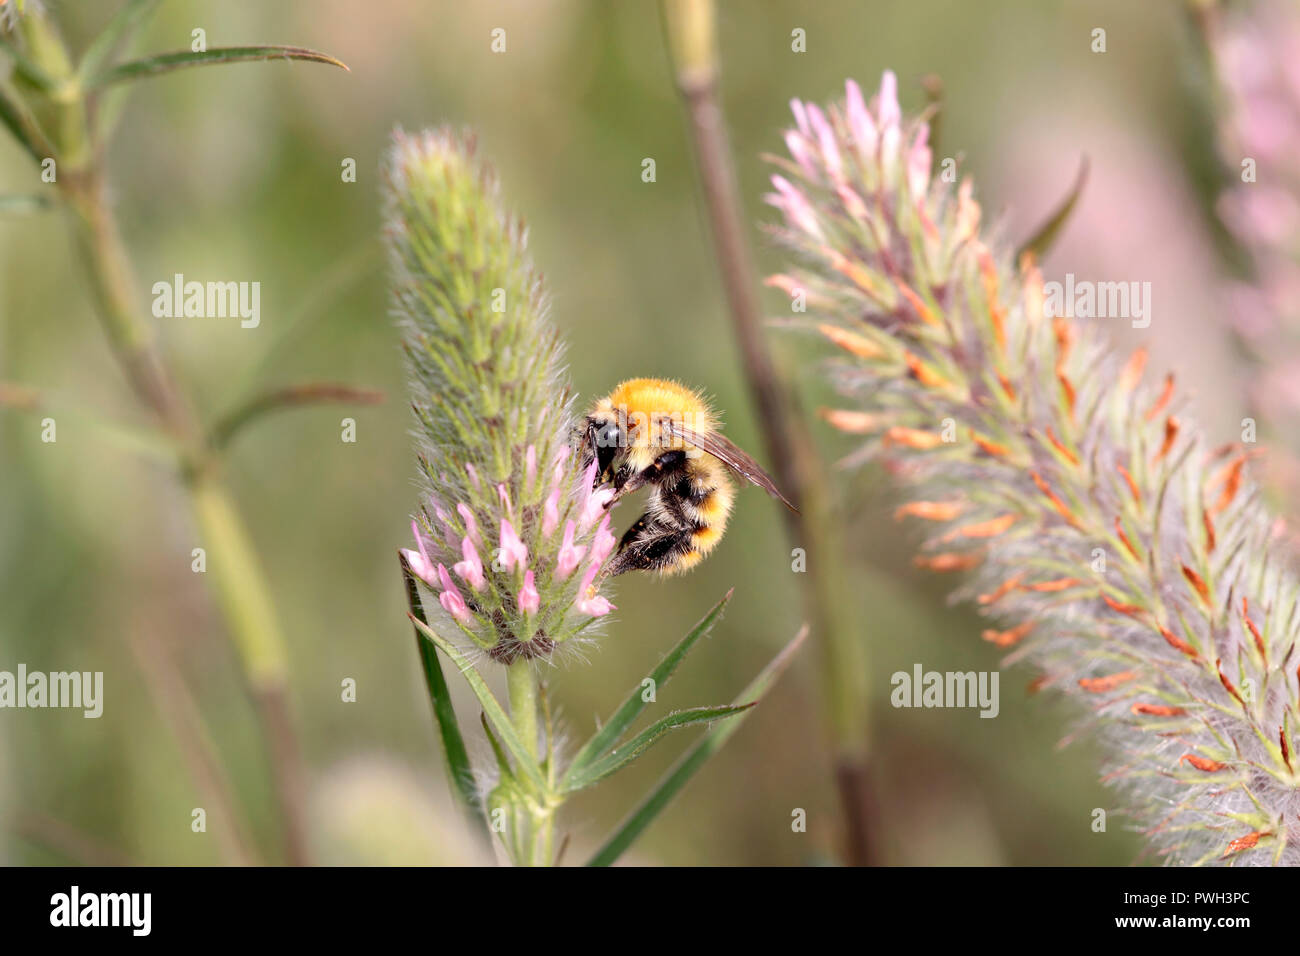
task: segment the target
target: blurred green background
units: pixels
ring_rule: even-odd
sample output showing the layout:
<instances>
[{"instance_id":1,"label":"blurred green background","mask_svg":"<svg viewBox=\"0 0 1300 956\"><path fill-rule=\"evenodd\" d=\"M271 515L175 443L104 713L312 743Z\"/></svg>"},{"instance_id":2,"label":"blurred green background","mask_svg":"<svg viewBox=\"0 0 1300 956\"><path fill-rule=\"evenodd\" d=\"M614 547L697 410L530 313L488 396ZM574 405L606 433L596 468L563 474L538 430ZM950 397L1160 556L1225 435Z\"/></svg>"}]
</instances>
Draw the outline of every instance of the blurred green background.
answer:
<instances>
[{"instance_id":1,"label":"blurred green background","mask_svg":"<svg viewBox=\"0 0 1300 956\"><path fill-rule=\"evenodd\" d=\"M629 375L667 375L709 389L742 447L761 449L737 363L655 3L168 0L135 46L138 51L184 48L198 26L211 46L261 42L309 45L345 60L351 73L307 63L249 64L179 73L138 84L108 155L112 191L142 292L170 276L261 281L261 327L217 319L158 319L166 350L208 420L258 385L329 379L384 389L384 406L299 410L263 420L236 440L227 472L250 525L291 644L294 708L310 768L313 843L323 862L446 862L475 860L451 810L393 551L408 544L414 473L396 334L385 311L378 171L392 126L472 125L528 224L584 402ZM938 156L956 156L975 178L986 215L1013 239L1025 236L1066 191L1084 152L1094 172L1078 216L1045 271L1155 281L1156 320L1146 337L1158 362L1185 369L1212 437L1239 417L1223 335L1215 322L1212 244L1181 151L1209 148L1186 106L1190 42L1178 4L1033 0L721 3L724 102L754 240L765 272L782 265L757 228L767 172L758 154L779 151L790 97L837 97L849 75L874 88L884 67L897 71L905 109L924 105L920 77L937 72L947 87ZM101 720L65 710L0 710L0 861L33 864L108 858L160 864L216 862L212 836L190 832L190 808L203 805L131 647L167 646L192 687L257 842L274 858L275 827L263 749L237 669L189 552L201 544L172 479L67 418L54 445L41 442L38 417L0 411L0 669L103 670L107 691ZM1092 809L1121 806L1099 782L1097 751L1085 738L1058 749L1073 717L1051 694L1026 698L1027 669L1004 669L1000 717L983 721L974 710L892 710L887 699L894 670L994 670L999 655L978 637L986 623L944 599L951 582L912 570L916 530L893 523L894 494L879 470L835 476L847 499L855 588L845 595L870 650L878 806L885 862L905 864L1125 864L1139 856L1139 839L1114 815L1106 833L1092 832ZM728 700L799 627L798 594L776 505L754 489L741 494L732 529L713 557L685 579L622 578L608 635L549 675L572 740L582 737L729 586L737 595L723 623L660 697L669 707ZM629 860L673 864L802 864L835 859L838 824L813 647L635 848ZM0 219L0 379L40 387L99 416L145 423L102 336L62 214ZM684 734L568 807L575 847L594 845L688 742ZM71 46L81 51L117 5L64 0L56 9ZM45 189L17 146L0 141L0 193ZM810 410L831 400L814 364L778 335L783 364L797 371ZM828 460L852 445L814 423ZM357 418L357 443L339 441L342 417ZM1090 53L1090 30L1107 29L1108 52ZM507 30L507 53L489 52L492 28ZM808 833L791 832L793 809L807 810ZM791 52L793 28L807 30L807 53ZM356 159L357 183L341 182L340 162ZM656 159L657 183L641 182L644 157ZM340 701L343 679L357 680L358 701ZM308 317L280 338L297 311Z\"/></svg>"}]
</instances>

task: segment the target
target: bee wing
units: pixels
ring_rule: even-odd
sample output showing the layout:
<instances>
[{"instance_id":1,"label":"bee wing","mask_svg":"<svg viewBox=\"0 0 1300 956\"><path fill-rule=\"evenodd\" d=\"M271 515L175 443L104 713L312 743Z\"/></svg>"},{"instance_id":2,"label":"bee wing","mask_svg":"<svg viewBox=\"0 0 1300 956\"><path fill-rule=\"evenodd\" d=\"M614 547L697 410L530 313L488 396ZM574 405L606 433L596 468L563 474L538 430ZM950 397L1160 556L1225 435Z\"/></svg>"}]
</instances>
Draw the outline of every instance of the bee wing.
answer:
<instances>
[{"instance_id":1,"label":"bee wing","mask_svg":"<svg viewBox=\"0 0 1300 956\"><path fill-rule=\"evenodd\" d=\"M799 512L777 487L770 475L748 454L720 433L702 434L675 422L669 421L665 423L671 431L685 442L716 458L738 475L766 491L773 497L779 500L794 513Z\"/></svg>"}]
</instances>

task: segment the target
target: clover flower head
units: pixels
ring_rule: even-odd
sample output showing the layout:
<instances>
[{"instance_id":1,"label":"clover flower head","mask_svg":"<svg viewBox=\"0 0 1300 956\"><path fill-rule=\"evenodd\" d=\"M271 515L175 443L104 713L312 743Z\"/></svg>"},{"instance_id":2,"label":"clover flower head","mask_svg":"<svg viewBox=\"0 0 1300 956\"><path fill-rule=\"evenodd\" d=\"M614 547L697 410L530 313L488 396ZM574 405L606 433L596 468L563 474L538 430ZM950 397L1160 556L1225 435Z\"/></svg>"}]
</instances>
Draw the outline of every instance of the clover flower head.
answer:
<instances>
[{"instance_id":1,"label":"clover flower head","mask_svg":"<svg viewBox=\"0 0 1300 956\"><path fill-rule=\"evenodd\" d=\"M596 487L594 470L582 468L571 442L576 420L558 338L548 319L548 302L540 279L529 258L523 224L502 207L495 173L476 157L474 139L442 129L413 136L396 133L386 169L387 216L385 234L394 279L393 308L402 332L418 441L419 478L429 505L415 516L415 548L403 551L409 567L438 597L438 603L463 634L500 662L545 655L613 607L598 593L612 535L600 519L608 513L612 490ZM584 555L591 575L573 576Z\"/></svg>"},{"instance_id":2,"label":"clover flower head","mask_svg":"<svg viewBox=\"0 0 1300 956\"><path fill-rule=\"evenodd\" d=\"M824 418L862 443L850 460L882 459L915 496L897 514L939 528L916 563L933 571L970 573L970 583L958 593L1004 622L983 632L984 640L1038 669L1034 689L1051 686L1078 700L1106 750L1110 773L1156 853L1174 863L1300 864L1297 743L1300 691L1295 652L1300 633L1295 597L1300 586L1245 468L1249 453L1233 445L1209 451L1168 376L1153 384L1144 380L1145 350L1119 357L1096 325L1046 314L1043 280L1031 256L1016 261L999 239L983 235L972 186L931 178L927 124L900 113L894 76L887 72L870 105L851 81L844 100L825 109L798 103L769 201L783 217L774 234L800 264L768 284L807 301L803 327L836 347L828 372L852 407L825 410Z\"/></svg>"}]
</instances>

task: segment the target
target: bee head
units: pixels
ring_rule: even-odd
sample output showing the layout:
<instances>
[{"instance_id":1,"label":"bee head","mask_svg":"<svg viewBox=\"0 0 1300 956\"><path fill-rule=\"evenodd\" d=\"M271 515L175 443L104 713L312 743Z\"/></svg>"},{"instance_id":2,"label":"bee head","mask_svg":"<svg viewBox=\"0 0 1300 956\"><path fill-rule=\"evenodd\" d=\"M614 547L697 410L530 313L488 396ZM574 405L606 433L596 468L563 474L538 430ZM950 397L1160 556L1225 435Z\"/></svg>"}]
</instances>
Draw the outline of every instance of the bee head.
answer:
<instances>
[{"instance_id":1,"label":"bee head","mask_svg":"<svg viewBox=\"0 0 1300 956\"><path fill-rule=\"evenodd\" d=\"M619 419L612 411L607 415L598 411L587 418L587 440L597 462L598 480L603 482L612 481L616 462L626 451L626 431Z\"/></svg>"}]
</instances>

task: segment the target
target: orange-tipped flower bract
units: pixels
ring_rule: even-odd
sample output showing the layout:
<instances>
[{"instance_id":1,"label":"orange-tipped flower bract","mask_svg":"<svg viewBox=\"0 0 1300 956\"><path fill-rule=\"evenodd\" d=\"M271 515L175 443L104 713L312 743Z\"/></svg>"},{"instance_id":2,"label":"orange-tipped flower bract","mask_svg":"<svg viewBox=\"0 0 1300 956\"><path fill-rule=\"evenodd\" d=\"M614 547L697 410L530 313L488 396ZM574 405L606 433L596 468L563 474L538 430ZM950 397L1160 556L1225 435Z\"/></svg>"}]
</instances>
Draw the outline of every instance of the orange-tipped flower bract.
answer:
<instances>
[{"instance_id":1,"label":"orange-tipped flower bract","mask_svg":"<svg viewBox=\"0 0 1300 956\"><path fill-rule=\"evenodd\" d=\"M839 349L828 361L839 389L882 426L864 437L868 453L889 459L911 499L965 503L932 539L949 549L917 562L938 571L974 570L966 594L1005 623L984 633L990 643L1011 647L1091 715L1111 758L1108 778L1121 785L1153 849L1172 863L1300 864L1300 799L1290 757L1300 710L1294 649L1300 632L1300 585L1270 537L1270 522L1237 458L1216 481L1195 422L1181 407L1173 418L1174 379L1145 383L1146 352L1117 356L1096 324L1044 316L1042 284L1030 256L1017 268L1010 248L981 231L972 185L932 177L927 125L899 110L892 73L870 105L851 81L845 100L826 108L795 102L796 127L785 135L797 160L768 199L785 217L776 235L803 267L784 271L813 304L805 321L861 335L880 346L881 357Z\"/></svg>"}]
</instances>

